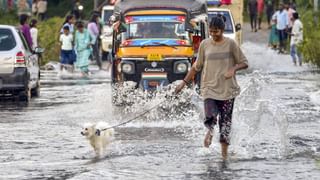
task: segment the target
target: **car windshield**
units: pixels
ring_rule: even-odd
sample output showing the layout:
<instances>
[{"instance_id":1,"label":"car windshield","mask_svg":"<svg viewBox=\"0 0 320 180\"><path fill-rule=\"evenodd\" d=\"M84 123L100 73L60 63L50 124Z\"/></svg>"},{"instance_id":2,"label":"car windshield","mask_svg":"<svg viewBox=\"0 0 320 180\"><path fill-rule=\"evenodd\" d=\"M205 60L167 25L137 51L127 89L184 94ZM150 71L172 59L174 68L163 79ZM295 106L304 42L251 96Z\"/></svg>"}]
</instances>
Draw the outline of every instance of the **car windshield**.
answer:
<instances>
[{"instance_id":1,"label":"car windshield","mask_svg":"<svg viewBox=\"0 0 320 180\"><path fill-rule=\"evenodd\" d=\"M209 24L210 22L213 17L220 16L224 16L226 20L225 25L225 29L224 33L228 34L230 33L234 33L234 30L230 13L227 11L209 11L208 14Z\"/></svg>"},{"instance_id":2,"label":"car windshield","mask_svg":"<svg viewBox=\"0 0 320 180\"><path fill-rule=\"evenodd\" d=\"M127 26L126 39L168 39L189 40L189 35L185 28L185 16L178 16L172 15L174 16L130 16L126 17Z\"/></svg>"},{"instance_id":3,"label":"car windshield","mask_svg":"<svg viewBox=\"0 0 320 180\"><path fill-rule=\"evenodd\" d=\"M0 51L8 51L12 49L16 46L16 43L13 35L11 31L12 30L6 29L0 29Z\"/></svg>"},{"instance_id":4,"label":"car windshield","mask_svg":"<svg viewBox=\"0 0 320 180\"><path fill-rule=\"evenodd\" d=\"M104 10L103 20L105 24L108 24L109 22L109 20L113 13L113 10L107 9L108 10Z\"/></svg>"}]
</instances>

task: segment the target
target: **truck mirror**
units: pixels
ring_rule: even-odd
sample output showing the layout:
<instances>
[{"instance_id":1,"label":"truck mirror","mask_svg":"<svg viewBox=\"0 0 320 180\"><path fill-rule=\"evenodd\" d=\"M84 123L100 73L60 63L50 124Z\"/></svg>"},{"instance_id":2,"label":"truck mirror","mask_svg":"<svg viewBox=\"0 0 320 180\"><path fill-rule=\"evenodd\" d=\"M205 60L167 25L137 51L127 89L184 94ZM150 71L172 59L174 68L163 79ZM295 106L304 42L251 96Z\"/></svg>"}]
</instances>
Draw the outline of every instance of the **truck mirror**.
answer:
<instances>
[{"instance_id":1,"label":"truck mirror","mask_svg":"<svg viewBox=\"0 0 320 180\"><path fill-rule=\"evenodd\" d=\"M235 27L236 31L240 31L241 29L241 24L238 23L238 25L237 23Z\"/></svg>"}]
</instances>

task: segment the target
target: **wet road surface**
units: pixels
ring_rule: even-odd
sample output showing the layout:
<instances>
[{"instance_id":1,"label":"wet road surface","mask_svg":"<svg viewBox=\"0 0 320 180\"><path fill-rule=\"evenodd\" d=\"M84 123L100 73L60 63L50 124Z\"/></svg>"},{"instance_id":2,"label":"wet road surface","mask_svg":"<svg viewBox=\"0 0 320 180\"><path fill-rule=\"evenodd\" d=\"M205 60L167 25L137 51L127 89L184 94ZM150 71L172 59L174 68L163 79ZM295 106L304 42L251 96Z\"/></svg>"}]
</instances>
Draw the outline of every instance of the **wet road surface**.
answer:
<instances>
[{"instance_id":1,"label":"wet road surface","mask_svg":"<svg viewBox=\"0 0 320 180\"><path fill-rule=\"evenodd\" d=\"M0 106L0 164L0 179L137 179L272 179L320 179L320 90L320 73L311 66L293 67L289 55L279 55L262 44L256 44L245 40L243 47L251 66L247 72L240 73L238 77L239 83L242 88L242 93L236 100L233 124L232 140L230 148L230 160L226 163L221 160L219 143L216 135L210 148L206 149L202 147L203 137L206 131L200 120L196 105L202 105L199 101L193 100L194 105L189 105L178 111L175 101L167 101L166 108L153 110L148 114L123 126L115 128L115 139L105 156L99 159L95 158L89 143L80 134L82 124L88 122L106 121L110 124L116 124L142 112L160 100L141 101L124 110L112 105L110 79L108 73L96 71L89 79L69 78L58 78L57 72L47 71L42 71L42 78L41 97L34 99L27 105L9 101L1 101ZM191 100L186 96L186 101ZM183 103L182 97L179 101Z\"/></svg>"}]
</instances>

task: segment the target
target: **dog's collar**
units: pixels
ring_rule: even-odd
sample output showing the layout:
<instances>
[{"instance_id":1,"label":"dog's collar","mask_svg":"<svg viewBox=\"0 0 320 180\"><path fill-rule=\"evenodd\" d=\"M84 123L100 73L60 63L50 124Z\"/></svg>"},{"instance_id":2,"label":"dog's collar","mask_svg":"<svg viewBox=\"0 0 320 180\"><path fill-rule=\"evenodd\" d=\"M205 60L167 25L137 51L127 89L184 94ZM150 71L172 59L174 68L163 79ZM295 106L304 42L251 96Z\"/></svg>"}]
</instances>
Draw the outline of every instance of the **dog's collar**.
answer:
<instances>
[{"instance_id":1,"label":"dog's collar","mask_svg":"<svg viewBox=\"0 0 320 180\"><path fill-rule=\"evenodd\" d=\"M100 136L101 132L98 128L95 133L97 136Z\"/></svg>"}]
</instances>

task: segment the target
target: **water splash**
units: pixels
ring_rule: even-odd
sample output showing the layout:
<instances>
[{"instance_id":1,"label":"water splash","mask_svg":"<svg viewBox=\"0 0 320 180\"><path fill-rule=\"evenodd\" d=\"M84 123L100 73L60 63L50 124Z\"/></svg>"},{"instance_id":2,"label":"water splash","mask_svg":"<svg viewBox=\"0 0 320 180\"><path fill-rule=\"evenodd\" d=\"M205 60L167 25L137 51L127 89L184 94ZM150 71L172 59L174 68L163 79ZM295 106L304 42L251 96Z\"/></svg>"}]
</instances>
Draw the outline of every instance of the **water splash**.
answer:
<instances>
[{"instance_id":1,"label":"water splash","mask_svg":"<svg viewBox=\"0 0 320 180\"><path fill-rule=\"evenodd\" d=\"M287 131L288 123L287 117L277 98L272 96L272 80L268 77L263 75L257 71L248 76L251 76L248 81L244 83L244 88L240 96L236 99L234 112L232 137L233 151L237 154L238 158L281 158L285 157L287 153L288 139Z\"/></svg>"}]
</instances>

